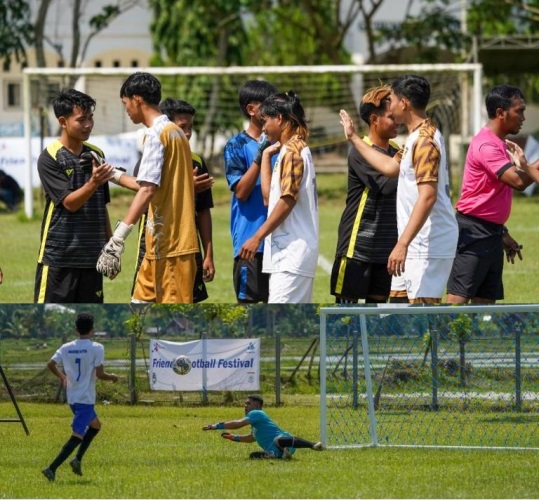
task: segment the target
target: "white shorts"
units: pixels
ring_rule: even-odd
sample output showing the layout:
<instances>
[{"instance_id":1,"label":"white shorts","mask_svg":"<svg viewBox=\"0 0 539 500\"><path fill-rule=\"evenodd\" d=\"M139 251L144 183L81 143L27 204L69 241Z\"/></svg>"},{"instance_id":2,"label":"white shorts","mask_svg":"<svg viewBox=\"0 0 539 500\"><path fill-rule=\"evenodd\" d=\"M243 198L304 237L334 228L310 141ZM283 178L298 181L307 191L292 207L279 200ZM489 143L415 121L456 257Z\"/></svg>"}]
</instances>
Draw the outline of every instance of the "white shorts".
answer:
<instances>
[{"instance_id":1,"label":"white shorts","mask_svg":"<svg viewBox=\"0 0 539 500\"><path fill-rule=\"evenodd\" d=\"M409 299L426 298L432 298L441 299L444 294L453 263L454 258L443 259L432 258L428 259L406 259L405 266L405 272L400 276L394 276L392 279L391 290L400 290L405 289Z\"/></svg>"},{"instance_id":2,"label":"white shorts","mask_svg":"<svg viewBox=\"0 0 539 500\"><path fill-rule=\"evenodd\" d=\"M314 278L286 272L270 273L269 284L269 296L268 303L312 303Z\"/></svg>"}]
</instances>

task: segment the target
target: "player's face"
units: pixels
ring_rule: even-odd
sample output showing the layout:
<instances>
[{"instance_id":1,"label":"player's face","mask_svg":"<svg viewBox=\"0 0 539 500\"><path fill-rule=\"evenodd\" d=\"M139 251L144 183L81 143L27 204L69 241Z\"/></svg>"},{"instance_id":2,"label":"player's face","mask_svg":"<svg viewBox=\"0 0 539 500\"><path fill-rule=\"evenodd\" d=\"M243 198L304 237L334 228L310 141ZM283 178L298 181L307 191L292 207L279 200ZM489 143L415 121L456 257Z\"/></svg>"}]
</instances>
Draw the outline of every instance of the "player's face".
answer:
<instances>
[{"instance_id":1,"label":"player's face","mask_svg":"<svg viewBox=\"0 0 539 500\"><path fill-rule=\"evenodd\" d=\"M390 98L390 104L389 109L397 121L400 122L405 108L405 98L398 96L391 91Z\"/></svg>"},{"instance_id":2,"label":"player's face","mask_svg":"<svg viewBox=\"0 0 539 500\"><path fill-rule=\"evenodd\" d=\"M179 114L174 117L174 123L183 131L189 141L191 137L193 129L193 116L186 114Z\"/></svg>"},{"instance_id":3,"label":"player's face","mask_svg":"<svg viewBox=\"0 0 539 500\"><path fill-rule=\"evenodd\" d=\"M249 114L251 118L251 120L257 127L262 128L263 124L263 119L260 113L261 103L259 102L254 102L248 104L246 109Z\"/></svg>"},{"instance_id":4,"label":"player's face","mask_svg":"<svg viewBox=\"0 0 539 500\"><path fill-rule=\"evenodd\" d=\"M263 117L263 125L262 130L267 136L268 140L272 143L280 141L282 129L281 128L282 123L282 119L280 115L276 117L269 117L267 116Z\"/></svg>"},{"instance_id":5,"label":"player's face","mask_svg":"<svg viewBox=\"0 0 539 500\"><path fill-rule=\"evenodd\" d=\"M394 115L390 109L386 109L385 113L382 115L377 117L376 125L376 129L379 136L384 139L390 139L395 138L398 134L398 125Z\"/></svg>"},{"instance_id":6,"label":"player's face","mask_svg":"<svg viewBox=\"0 0 539 500\"><path fill-rule=\"evenodd\" d=\"M258 403L250 399L246 399L244 406L245 412L245 414L248 414L251 410L255 409L259 409L259 407Z\"/></svg>"},{"instance_id":7,"label":"player's face","mask_svg":"<svg viewBox=\"0 0 539 500\"><path fill-rule=\"evenodd\" d=\"M124 103L125 110L128 115L133 123L136 124L142 123L143 119L138 102L137 96L129 97L125 96L121 98L123 105Z\"/></svg>"},{"instance_id":8,"label":"player's face","mask_svg":"<svg viewBox=\"0 0 539 500\"><path fill-rule=\"evenodd\" d=\"M84 111L78 107L74 107L73 112L69 117L60 117L59 121L62 128L68 136L78 141L87 141L93 129L94 123L93 112L89 111Z\"/></svg>"},{"instance_id":9,"label":"player's face","mask_svg":"<svg viewBox=\"0 0 539 500\"><path fill-rule=\"evenodd\" d=\"M502 115L505 128L508 134L518 134L520 131L525 120L525 116L524 115L526 108L525 102L519 98L515 98L511 107L506 111L502 111Z\"/></svg>"}]
</instances>

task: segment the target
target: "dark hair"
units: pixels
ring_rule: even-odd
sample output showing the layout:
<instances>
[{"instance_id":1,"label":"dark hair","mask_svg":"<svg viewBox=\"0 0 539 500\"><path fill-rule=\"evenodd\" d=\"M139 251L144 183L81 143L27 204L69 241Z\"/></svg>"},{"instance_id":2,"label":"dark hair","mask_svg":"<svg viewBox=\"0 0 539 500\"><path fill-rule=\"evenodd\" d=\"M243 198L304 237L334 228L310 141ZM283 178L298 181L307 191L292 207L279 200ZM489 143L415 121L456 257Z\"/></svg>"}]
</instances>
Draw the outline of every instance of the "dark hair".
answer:
<instances>
[{"instance_id":1,"label":"dark hair","mask_svg":"<svg viewBox=\"0 0 539 500\"><path fill-rule=\"evenodd\" d=\"M86 113L95 111L96 102L93 98L86 94L74 89L65 89L58 93L53 102L53 107L56 118L71 116L75 107L79 108Z\"/></svg>"},{"instance_id":2,"label":"dark hair","mask_svg":"<svg viewBox=\"0 0 539 500\"><path fill-rule=\"evenodd\" d=\"M186 114L192 116L194 116L197 110L191 105L185 101L179 99L167 98L162 101L159 105L160 110L173 122L176 116L182 114Z\"/></svg>"},{"instance_id":3,"label":"dark hair","mask_svg":"<svg viewBox=\"0 0 539 500\"><path fill-rule=\"evenodd\" d=\"M76 329L80 335L85 335L89 333L93 329L94 325L94 319L93 315L86 313L79 313L75 321Z\"/></svg>"},{"instance_id":4,"label":"dark hair","mask_svg":"<svg viewBox=\"0 0 539 500\"><path fill-rule=\"evenodd\" d=\"M262 407L264 403L262 396L254 394L255 395L251 395L247 396L247 399L258 402L260 405Z\"/></svg>"},{"instance_id":5,"label":"dark hair","mask_svg":"<svg viewBox=\"0 0 539 500\"><path fill-rule=\"evenodd\" d=\"M298 95L291 90L287 92L275 94L264 100L260 109L261 116L274 118L281 115L293 133L295 133L303 139L307 138L309 133L304 110L302 106Z\"/></svg>"},{"instance_id":6,"label":"dark hair","mask_svg":"<svg viewBox=\"0 0 539 500\"><path fill-rule=\"evenodd\" d=\"M361 101L359 109L359 113L361 118L366 124L370 126L370 118L373 113L378 116L382 116L386 111L390 101L389 96L391 92L391 87L388 85L382 85L370 89L366 92Z\"/></svg>"},{"instance_id":7,"label":"dark hair","mask_svg":"<svg viewBox=\"0 0 539 500\"><path fill-rule=\"evenodd\" d=\"M242 112L246 117L250 117L247 111L247 105L258 102L261 103L267 98L277 92L277 90L275 86L268 82L263 80L249 80L240 88L239 95L239 104Z\"/></svg>"},{"instance_id":8,"label":"dark hair","mask_svg":"<svg viewBox=\"0 0 539 500\"><path fill-rule=\"evenodd\" d=\"M517 87L506 85L498 85L489 90L485 98L485 101L488 118L491 119L495 118L497 109L501 109L506 111L513 106L514 99L525 99L523 92Z\"/></svg>"},{"instance_id":9,"label":"dark hair","mask_svg":"<svg viewBox=\"0 0 539 500\"><path fill-rule=\"evenodd\" d=\"M391 86L393 93L399 97L404 97L408 99L414 108L421 110L425 110L428 104L430 97L430 85L427 79L421 76L415 75L402 75L393 82Z\"/></svg>"},{"instance_id":10,"label":"dark hair","mask_svg":"<svg viewBox=\"0 0 539 500\"><path fill-rule=\"evenodd\" d=\"M135 95L142 97L146 103L157 106L161 100L161 85L158 79L149 73L141 72L136 72L128 77L123 84L120 90L120 97L126 97L131 98Z\"/></svg>"}]
</instances>

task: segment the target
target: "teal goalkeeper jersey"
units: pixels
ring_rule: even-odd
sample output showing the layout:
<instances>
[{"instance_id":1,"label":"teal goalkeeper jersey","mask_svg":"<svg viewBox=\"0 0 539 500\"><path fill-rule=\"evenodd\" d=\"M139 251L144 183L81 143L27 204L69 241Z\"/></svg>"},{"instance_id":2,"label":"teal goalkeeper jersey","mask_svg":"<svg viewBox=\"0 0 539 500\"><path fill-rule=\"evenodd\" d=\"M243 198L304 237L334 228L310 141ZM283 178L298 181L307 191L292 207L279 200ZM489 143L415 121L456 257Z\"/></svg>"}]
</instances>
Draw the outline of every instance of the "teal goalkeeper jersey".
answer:
<instances>
[{"instance_id":1,"label":"teal goalkeeper jersey","mask_svg":"<svg viewBox=\"0 0 539 500\"><path fill-rule=\"evenodd\" d=\"M246 417L252 428L252 433L259 446L266 451L270 451L275 450L274 439L279 436L284 436L291 437L291 435L279 428L275 422L273 422L263 410L251 410Z\"/></svg>"}]
</instances>

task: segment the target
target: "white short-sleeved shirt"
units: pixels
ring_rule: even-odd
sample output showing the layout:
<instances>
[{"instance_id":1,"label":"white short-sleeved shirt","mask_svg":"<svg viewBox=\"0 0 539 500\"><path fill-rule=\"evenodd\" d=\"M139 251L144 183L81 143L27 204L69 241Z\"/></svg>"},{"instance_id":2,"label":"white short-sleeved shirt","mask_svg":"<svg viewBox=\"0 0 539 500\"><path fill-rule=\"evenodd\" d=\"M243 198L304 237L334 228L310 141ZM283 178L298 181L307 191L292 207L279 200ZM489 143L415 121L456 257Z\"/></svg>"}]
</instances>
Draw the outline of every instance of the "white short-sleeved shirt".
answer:
<instances>
[{"instance_id":1,"label":"white short-sleeved shirt","mask_svg":"<svg viewBox=\"0 0 539 500\"><path fill-rule=\"evenodd\" d=\"M73 404L77 403L86 404L95 404L96 396L95 384L96 380L95 368L104 364L104 349L103 345L88 339L78 339L62 345L51 358L55 363L63 365L67 378L67 396L68 404Z\"/></svg>"},{"instance_id":2,"label":"white short-sleeved shirt","mask_svg":"<svg viewBox=\"0 0 539 500\"><path fill-rule=\"evenodd\" d=\"M295 135L292 139L282 146L272 174L268 206L268 217L272 212L278 201L285 195L292 196L297 202L287 217L265 240L263 260L263 273L287 272L313 278L317 267L319 243L318 208L315 170L310 150L304 140Z\"/></svg>"}]
</instances>

